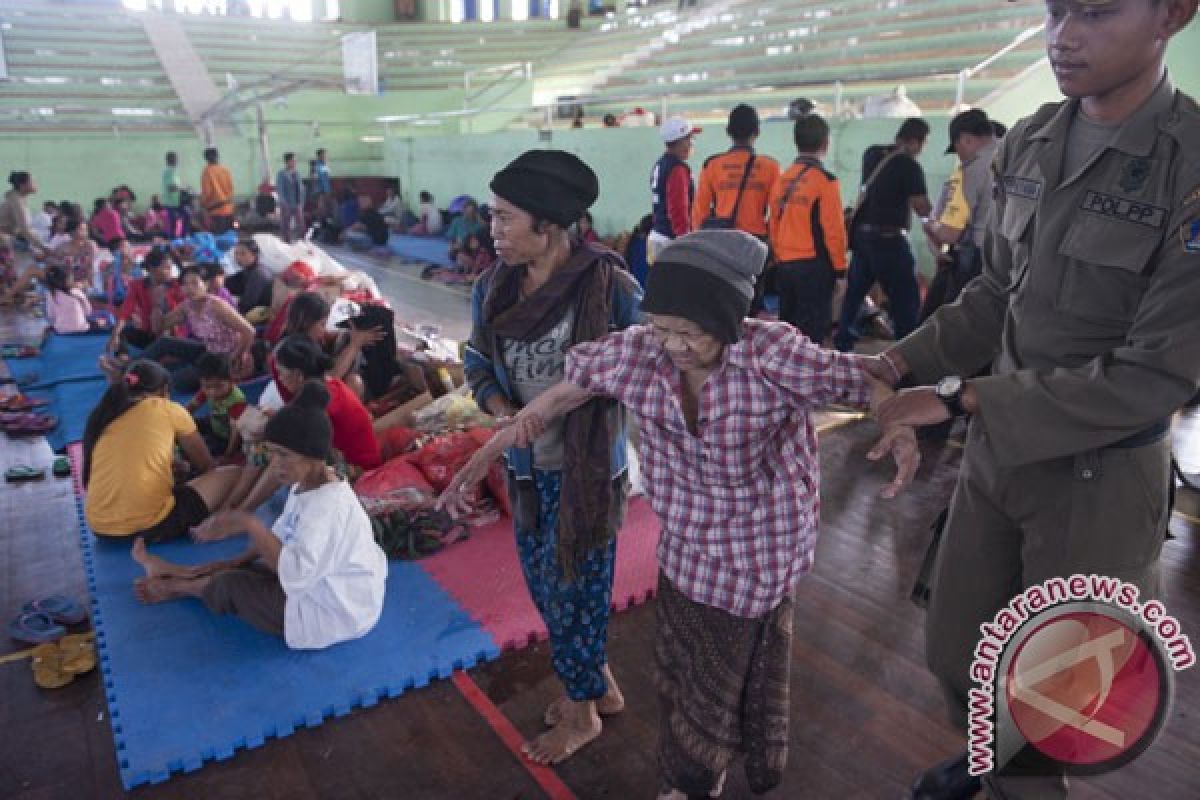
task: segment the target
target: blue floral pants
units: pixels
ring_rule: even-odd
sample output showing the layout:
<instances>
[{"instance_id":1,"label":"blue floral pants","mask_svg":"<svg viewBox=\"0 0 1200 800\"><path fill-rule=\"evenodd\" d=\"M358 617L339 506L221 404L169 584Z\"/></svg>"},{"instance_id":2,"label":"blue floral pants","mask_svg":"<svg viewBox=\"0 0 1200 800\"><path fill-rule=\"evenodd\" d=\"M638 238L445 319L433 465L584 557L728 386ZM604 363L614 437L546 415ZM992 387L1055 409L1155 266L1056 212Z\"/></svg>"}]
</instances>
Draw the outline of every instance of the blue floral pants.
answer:
<instances>
[{"instance_id":1,"label":"blue floral pants","mask_svg":"<svg viewBox=\"0 0 1200 800\"><path fill-rule=\"evenodd\" d=\"M534 471L534 478L539 497L538 529L533 531L516 531L516 541L519 557L530 594L548 629L553 667L571 701L595 700L603 696L607 690L602 670L607 661L606 647L614 571L616 541L615 536L606 544L591 551L579 564L573 581L565 580L558 558L557 535L562 479L561 472Z\"/></svg>"}]
</instances>

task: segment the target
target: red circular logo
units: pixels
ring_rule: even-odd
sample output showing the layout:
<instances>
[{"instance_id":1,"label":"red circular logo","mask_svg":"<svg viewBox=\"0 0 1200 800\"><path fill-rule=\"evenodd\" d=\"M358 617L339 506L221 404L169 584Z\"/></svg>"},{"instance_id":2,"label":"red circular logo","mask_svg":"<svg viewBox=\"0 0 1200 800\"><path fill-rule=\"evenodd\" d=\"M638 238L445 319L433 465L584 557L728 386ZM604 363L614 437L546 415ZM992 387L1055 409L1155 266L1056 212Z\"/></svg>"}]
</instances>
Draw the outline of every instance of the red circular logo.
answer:
<instances>
[{"instance_id":1,"label":"red circular logo","mask_svg":"<svg viewBox=\"0 0 1200 800\"><path fill-rule=\"evenodd\" d=\"M1006 698L1013 721L1026 741L1045 755L1069 767L1100 769L1133 759L1153 741L1164 723L1168 694L1165 665L1151 641L1119 619L1103 613L1076 611L1056 616L1037 626L1022 642L1010 662L1007 673Z\"/></svg>"}]
</instances>

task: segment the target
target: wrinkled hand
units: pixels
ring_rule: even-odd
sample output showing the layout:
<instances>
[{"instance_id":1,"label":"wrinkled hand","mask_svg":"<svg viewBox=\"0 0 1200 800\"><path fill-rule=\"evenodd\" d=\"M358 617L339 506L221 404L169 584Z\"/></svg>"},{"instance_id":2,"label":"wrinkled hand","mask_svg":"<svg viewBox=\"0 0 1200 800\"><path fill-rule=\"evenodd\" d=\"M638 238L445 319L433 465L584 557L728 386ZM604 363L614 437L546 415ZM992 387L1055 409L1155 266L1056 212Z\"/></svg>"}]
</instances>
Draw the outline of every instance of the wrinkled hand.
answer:
<instances>
[{"instance_id":1,"label":"wrinkled hand","mask_svg":"<svg viewBox=\"0 0 1200 800\"><path fill-rule=\"evenodd\" d=\"M860 358L860 362L864 370L873 378L889 387L893 387L897 382L897 378L894 371L880 355L866 356Z\"/></svg>"},{"instance_id":2,"label":"wrinkled hand","mask_svg":"<svg viewBox=\"0 0 1200 800\"><path fill-rule=\"evenodd\" d=\"M897 467L896 478L880 490L880 496L889 499L893 498L913 481L920 462L920 454L914 430L911 426L901 425L885 429L879 440L867 455L868 460L877 461L891 453Z\"/></svg>"},{"instance_id":3,"label":"wrinkled hand","mask_svg":"<svg viewBox=\"0 0 1200 800\"><path fill-rule=\"evenodd\" d=\"M524 411L511 420L507 427L513 431L513 446L524 448L530 447L545 431L547 426L545 420L540 414Z\"/></svg>"},{"instance_id":4,"label":"wrinkled hand","mask_svg":"<svg viewBox=\"0 0 1200 800\"><path fill-rule=\"evenodd\" d=\"M950 419L950 413L943 402L937 397L933 388L922 387L900 391L882 404L878 412L879 423L886 429L896 426L906 425L913 426L926 426L938 424Z\"/></svg>"},{"instance_id":5,"label":"wrinkled hand","mask_svg":"<svg viewBox=\"0 0 1200 800\"><path fill-rule=\"evenodd\" d=\"M222 540L236 534L245 532L247 528L246 520L250 515L242 511L224 511L213 515L191 531L192 538L198 542L212 542Z\"/></svg>"},{"instance_id":6,"label":"wrinkled hand","mask_svg":"<svg viewBox=\"0 0 1200 800\"><path fill-rule=\"evenodd\" d=\"M445 510L455 519L471 512L471 506L465 493L485 479L491 464L505 449L512 446L517 430L515 425L510 425L494 435L485 446L479 449L465 465L461 468L438 498L435 508Z\"/></svg>"}]
</instances>

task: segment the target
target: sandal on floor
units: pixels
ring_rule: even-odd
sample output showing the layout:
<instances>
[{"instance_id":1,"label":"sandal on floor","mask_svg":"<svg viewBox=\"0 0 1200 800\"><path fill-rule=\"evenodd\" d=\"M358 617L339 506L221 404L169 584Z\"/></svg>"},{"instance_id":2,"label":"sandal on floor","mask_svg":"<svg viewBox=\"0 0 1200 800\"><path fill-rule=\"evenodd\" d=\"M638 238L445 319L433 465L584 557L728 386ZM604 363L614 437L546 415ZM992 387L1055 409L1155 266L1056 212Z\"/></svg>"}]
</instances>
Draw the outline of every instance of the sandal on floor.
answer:
<instances>
[{"instance_id":1,"label":"sandal on floor","mask_svg":"<svg viewBox=\"0 0 1200 800\"><path fill-rule=\"evenodd\" d=\"M64 669L64 658L62 652L56 643L47 643L37 646L31 653L31 664L35 684L39 687L45 689L55 689L64 687L74 680L75 674Z\"/></svg>"},{"instance_id":2,"label":"sandal on floor","mask_svg":"<svg viewBox=\"0 0 1200 800\"><path fill-rule=\"evenodd\" d=\"M50 615L40 612L23 612L8 624L8 633L13 639L35 645L55 641L63 637L66 633L66 629L61 625L55 622Z\"/></svg>"},{"instance_id":3,"label":"sandal on floor","mask_svg":"<svg viewBox=\"0 0 1200 800\"><path fill-rule=\"evenodd\" d=\"M53 476L61 478L71 476L71 467L69 459L65 456L60 456L55 459L52 469Z\"/></svg>"},{"instance_id":4,"label":"sandal on floor","mask_svg":"<svg viewBox=\"0 0 1200 800\"><path fill-rule=\"evenodd\" d=\"M24 604L21 611L29 613L41 613L50 616L54 622L64 625L74 625L84 621L87 617L86 609L70 597L60 594L56 594L34 600Z\"/></svg>"},{"instance_id":5,"label":"sandal on floor","mask_svg":"<svg viewBox=\"0 0 1200 800\"><path fill-rule=\"evenodd\" d=\"M5 344L0 347L0 357L7 359L16 359L36 357L40 354L40 349L31 345L9 344Z\"/></svg>"},{"instance_id":6,"label":"sandal on floor","mask_svg":"<svg viewBox=\"0 0 1200 800\"><path fill-rule=\"evenodd\" d=\"M68 634L56 644L61 654L63 671L71 674L72 676L86 674L95 668L97 663L94 641L94 631L82 634Z\"/></svg>"},{"instance_id":7,"label":"sandal on floor","mask_svg":"<svg viewBox=\"0 0 1200 800\"><path fill-rule=\"evenodd\" d=\"M44 479L45 474L43 469L22 465L9 468L5 473L5 481L11 483L20 483Z\"/></svg>"},{"instance_id":8,"label":"sandal on floor","mask_svg":"<svg viewBox=\"0 0 1200 800\"><path fill-rule=\"evenodd\" d=\"M42 398L34 398L18 393L4 398L0 400L0 411L7 412L23 412L45 406L49 403L49 400Z\"/></svg>"},{"instance_id":9,"label":"sandal on floor","mask_svg":"<svg viewBox=\"0 0 1200 800\"><path fill-rule=\"evenodd\" d=\"M39 435L49 432L58 426L58 418L54 416L27 412L14 415L0 412L0 429L13 436L30 435Z\"/></svg>"}]
</instances>

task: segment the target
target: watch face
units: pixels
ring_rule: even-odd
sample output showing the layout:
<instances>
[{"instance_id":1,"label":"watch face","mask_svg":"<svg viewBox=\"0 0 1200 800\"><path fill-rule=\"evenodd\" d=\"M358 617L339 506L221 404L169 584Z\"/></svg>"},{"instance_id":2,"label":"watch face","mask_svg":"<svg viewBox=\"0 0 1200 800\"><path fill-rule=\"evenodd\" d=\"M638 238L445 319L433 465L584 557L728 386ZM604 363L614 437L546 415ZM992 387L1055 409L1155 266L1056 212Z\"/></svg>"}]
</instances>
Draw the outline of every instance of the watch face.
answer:
<instances>
[{"instance_id":1,"label":"watch face","mask_svg":"<svg viewBox=\"0 0 1200 800\"><path fill-rule=\"evenodd\" d=\"M947 376L940 380L936 387L936 392L939 396L946 397L952 397L957 395L963 390L963 379L959 376Z\"/></svg>"}]
</instances>

